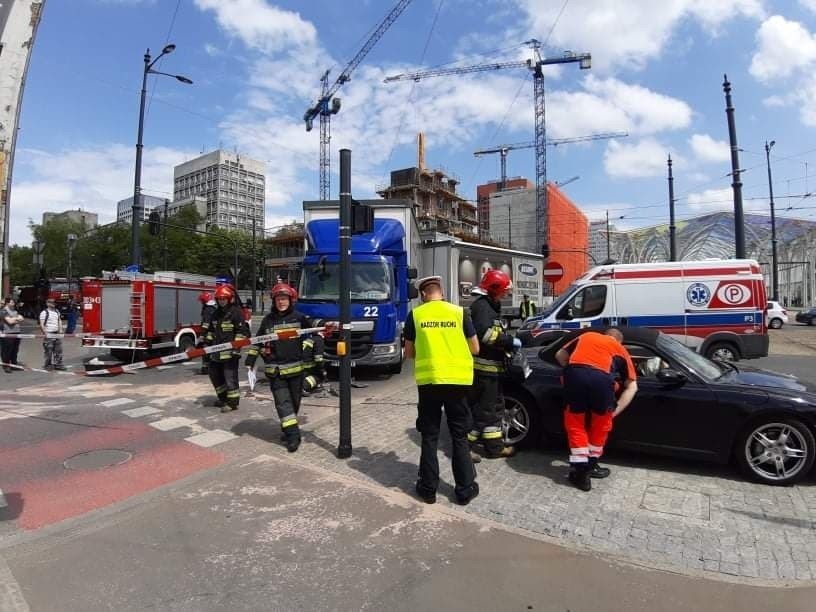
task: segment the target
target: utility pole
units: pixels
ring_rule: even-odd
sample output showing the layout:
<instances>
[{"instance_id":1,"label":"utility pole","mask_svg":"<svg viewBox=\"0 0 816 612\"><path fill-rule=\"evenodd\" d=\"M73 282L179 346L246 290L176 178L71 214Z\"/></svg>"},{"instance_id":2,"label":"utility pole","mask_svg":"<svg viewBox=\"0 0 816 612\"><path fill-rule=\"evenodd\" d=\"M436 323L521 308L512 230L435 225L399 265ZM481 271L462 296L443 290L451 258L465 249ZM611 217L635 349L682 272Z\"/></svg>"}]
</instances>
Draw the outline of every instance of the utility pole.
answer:
<instances>
[{"instance_id":1,"label":"utility pole","mask_svg":"<svg viewBox=\"0 0 816 612\"><path fill-rule=\"evenodd\" d=\"M767 167L770 205L771 231L772 259L772 300L778 301L779 297L778 268L776 227L775 216L775 208L772 184L772 175L770 161L770 150L775 145L775 141L771 140L770 142L766 141L765 146Z\"/></svg>"},{"instance_id":2,"label":"utility pole","mask_svg":"<svg viewBox=\"0 0 816 612\"><path fill-rule=\"evenodd\" d=\"M737 259L745 259L745 235L743 207L741 173L739 162L738 149L734 116L734 110L731 97L731 84L724 74L723 88L726 100L726 111L729 133L731 152L732 178L732 185L734 204L734 219L735 255Z\"/></svg>"},{"instance_id":3,"label":"utility pole","mask_svg":"<svg viewBox=\"0 0 816 612\"><path fill-rule=\"evenodd\" d=\"M252 241L251 245L252 251L252 310L255 312L257 301L257 269L256 239L256 219L253 215L252 222Z\"/></svg>"},{"instance_id":4,"label":"utility pole","mask_svg":"<svg viewBox=\"0 0 816 612\"><path fill-rule=\"evenodd\" d=\"M669 238L670 254L669 261L677 261L676 236L675 213L675 205L674 190L672 168L672 160L670 154L668 157L668 177L669 199Z\"/></svg>"},{"instance_id":5,"label":"utility pole","mask_svg":"<svg viewBox=\"0 0 816 612\"><path fill-rule=\"evenodd\" d=\"M351 151L347 149L340 149L340 175L339 212L340 220L339 233L340 255L339 299L340 315L340 336L337 348L339 360L339 440L337 452L338 458L348 458L352 455L351 432L351 365L349 352L351 348L350 309L351 265L351 209L352 205L351 186Z\"/></svg>"},{"instance_id":6,"label":"utility pole","mask_svg":"<svg viewBox=\"0 0 816 612\"><path fill-rule=\"evenodd\" d=\"M607 260L611 259L610 248L610 232L609 217L609 213L607 209L606 214L606 236L607 256Z\"/></svg>"}]
</instances>

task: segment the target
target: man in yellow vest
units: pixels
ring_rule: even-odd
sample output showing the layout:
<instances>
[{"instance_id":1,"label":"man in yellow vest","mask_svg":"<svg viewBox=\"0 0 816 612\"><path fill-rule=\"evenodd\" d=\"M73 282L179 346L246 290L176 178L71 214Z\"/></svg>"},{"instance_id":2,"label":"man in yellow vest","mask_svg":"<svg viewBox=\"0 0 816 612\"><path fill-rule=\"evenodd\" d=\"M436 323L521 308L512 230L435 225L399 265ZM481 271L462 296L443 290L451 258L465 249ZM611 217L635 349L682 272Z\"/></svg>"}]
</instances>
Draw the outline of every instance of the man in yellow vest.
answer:
<instances>
[{"instance_id":1,"label":"man in yellow vest","mask_svg":"<svg viewBox=\"0 0 816 612\"><path fill-rule=\"evenodd\" d=\"M419 394L417 428L422 437L419 478L415 486L416 492L423 501L430 504L435 503L439 477L437 450L443 405L452 442L452 466L455 483L456 502L464 506L477 496L479 491L467 436L472 421L466 398L473 380L473 356L479 352L479 344L473 324L463 308L445 302L439 275L417 280L417 284L423 303L408 314L404 329L405 358L415 358L415 376Z\"/></svg>"}]
</instances>

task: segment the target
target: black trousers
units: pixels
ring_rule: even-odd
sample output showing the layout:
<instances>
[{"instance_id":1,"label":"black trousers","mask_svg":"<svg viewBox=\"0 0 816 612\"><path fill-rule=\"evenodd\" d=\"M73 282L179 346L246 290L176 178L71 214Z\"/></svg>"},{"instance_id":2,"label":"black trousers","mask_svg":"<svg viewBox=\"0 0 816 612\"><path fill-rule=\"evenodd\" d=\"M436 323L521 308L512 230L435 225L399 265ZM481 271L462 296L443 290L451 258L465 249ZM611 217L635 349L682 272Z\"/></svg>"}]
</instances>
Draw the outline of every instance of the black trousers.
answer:
<instances>
[{"instance_id":1,"label":"black trousers","mask_svg":"<svg viewBox=\"0 0 816 612\"><path fill-rule=\"evenodd\" d=\"M420 485L425 492L430 493L437 491L439 479L439 468L437 452L441 421L442 408L444 408L452 443L452 465L456 495L463 497L470 495L476 474L471 458L467 434L471 425L470 412L466 400L469 387L462 385L421 385L417 387L419 392L418 415L416 426L422 437L419 471Z\"/></svg>"},{"instance_id":2,"label":"black trousers","mask_svg":"<svg viewBox=\"0 0 816 612\"><path fill-rule=\"evenodd\" d=\"M299 374L295 376L284 378L277 376L270 379L270 387L274 398L276 411L280 420L283 432L288 439L300 439L300 432L297 417L300 407L302 395L303 375Z\"/></svg>"},{"instance_id":3,"label":"black trousers","mask_svg":"<svg viewBox=\"0 0 816 612\"><path fill-rule=\"evenodd\" d=\"M20 343L20 338L12 338L6 337L4 338L0 338L0 360L6 364L17 364L17 359Z\"/></svg>"},{"instance_id":4,"label":"black trousers","mask_svg":"<svg viewBox=\"0 0 816 612\"><path fill-rule=\"evenodd\" d=\"M502 430L502 418L497 409L503 401L501 390L501 382L498 376L491 376L475 371L473 384L470 389L468 401L473 419L473 430L470 441L475 442L475 436L482 440L485 449L485 453L489 456L497 456L504 448L503 436L497 436Z\"/></svg>"},{"instance_id":5,"label":"black trousers","mask_svg":"<svg viewBox=\"0 0 816 612\"><path fill-rule=\"evenodd\" d=\"M212 359L208 362L208 374L219 399L229 406L234 408L238 408L240 397L239 384L238 379L239 359L237 356L227 360Z\"/></svg>"}]
</instances>

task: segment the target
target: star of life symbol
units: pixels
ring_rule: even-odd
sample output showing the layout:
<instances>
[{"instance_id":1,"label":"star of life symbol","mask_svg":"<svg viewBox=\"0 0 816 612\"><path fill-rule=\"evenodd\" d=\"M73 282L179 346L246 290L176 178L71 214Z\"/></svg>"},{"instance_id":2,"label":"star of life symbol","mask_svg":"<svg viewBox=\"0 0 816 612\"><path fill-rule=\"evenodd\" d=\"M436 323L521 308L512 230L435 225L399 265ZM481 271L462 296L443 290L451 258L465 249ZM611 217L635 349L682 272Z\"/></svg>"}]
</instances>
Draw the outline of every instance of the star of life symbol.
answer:
<instances>
[{"instance_id":1,"label":"star of life symbol","mask_svg":"<svg viewBox=\"0 0 816 612\"><path fill-rule=\"evenodd\" d=\"M711 297L711 292L705 284L701 283L694 283L687 289L687 299L693 306L702 306L707 304Z\"/></svg>"}]
</instances>

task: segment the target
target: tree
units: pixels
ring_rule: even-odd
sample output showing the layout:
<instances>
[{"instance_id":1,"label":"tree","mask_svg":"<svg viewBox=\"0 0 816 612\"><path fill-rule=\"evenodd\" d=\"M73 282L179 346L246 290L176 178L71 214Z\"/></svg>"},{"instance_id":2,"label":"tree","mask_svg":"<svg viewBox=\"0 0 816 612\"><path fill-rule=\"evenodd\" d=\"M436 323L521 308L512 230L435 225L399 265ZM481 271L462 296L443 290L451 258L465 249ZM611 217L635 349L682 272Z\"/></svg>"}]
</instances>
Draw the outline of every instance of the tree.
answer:
<instances>
[{"instance_id":1,"label":"tree","mask_svg":"<svg viewBox=\"0 0 816 612\"><path fill-rule=\"evenodd\" d=\"M9 249L10 286L31 285L38 276L39 272L33 261L33 249L29 247L17 245L12 245Z\"/></svg>"}]
</instances>

